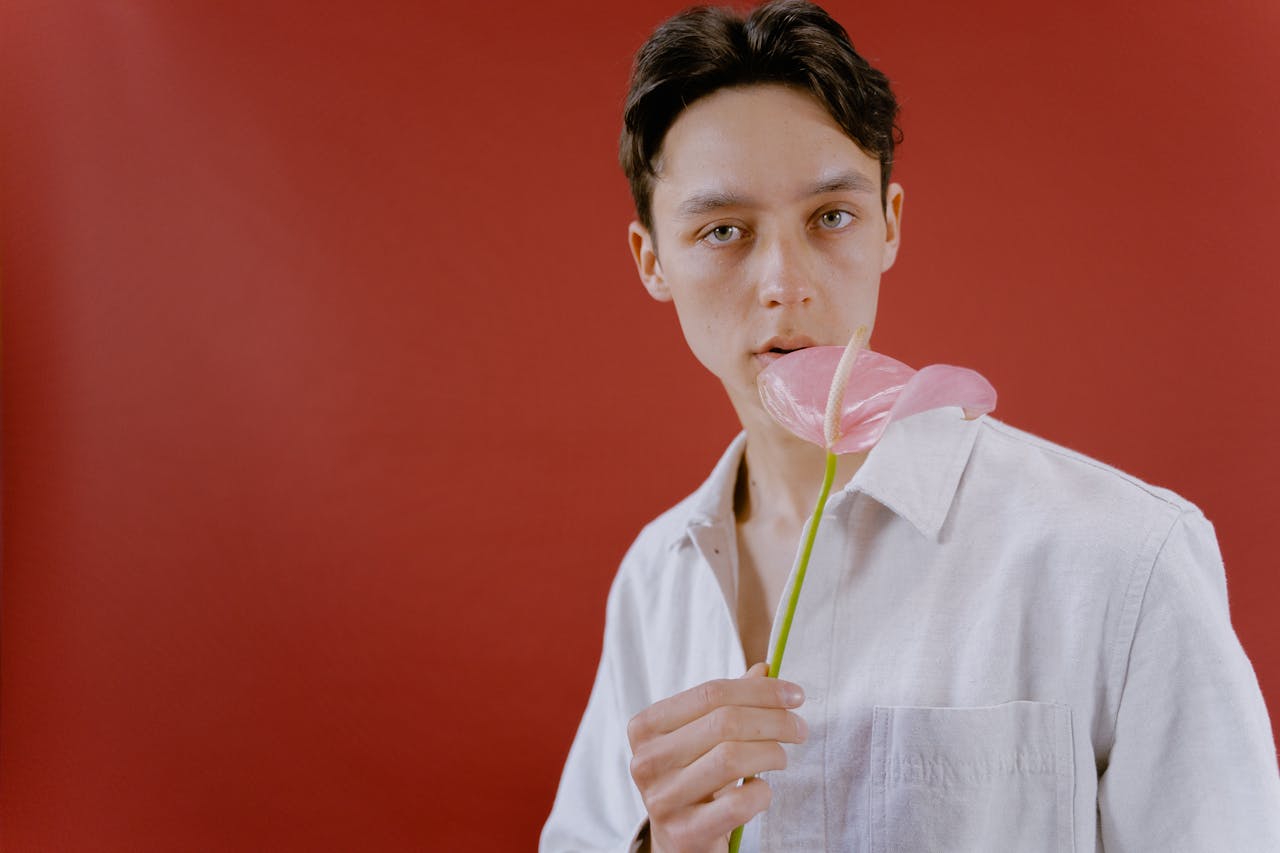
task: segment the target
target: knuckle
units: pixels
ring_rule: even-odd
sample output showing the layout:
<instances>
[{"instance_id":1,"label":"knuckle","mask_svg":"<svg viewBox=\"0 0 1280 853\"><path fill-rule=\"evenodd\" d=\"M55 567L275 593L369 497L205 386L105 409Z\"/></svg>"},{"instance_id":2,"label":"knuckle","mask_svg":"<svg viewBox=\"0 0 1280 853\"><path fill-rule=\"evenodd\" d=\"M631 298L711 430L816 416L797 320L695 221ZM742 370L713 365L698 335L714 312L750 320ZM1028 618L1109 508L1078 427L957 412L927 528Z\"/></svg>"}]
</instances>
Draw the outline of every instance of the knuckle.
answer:
<instances>
[{"instance_id":1,"label":"knuckle","mask_svg":"<svg viewBox=\"0 0 1280 853\"><path fill-rule=\"evenodd\" d=\"M741 760L741 748L736 742L726 741L719 744L710 753L714 766L718 774L724 776L739 776L738 770Z\"/></svg>"},{"instance_id":2,"label":"knuckle","mask_svg":"<svg viewBox=\"0 0 1280 853\"><path fill-rule=\"evenodd\" d=\"M665 789L660 788L647 792L643 797L647 811L652 820L664 821L670 827L673 822L672 815L677 813L679 804L675 803L669 792Z\"/></svg>"},{"instance_id":3,"label":"knuckle","mask_svg":"<svg viewBox=\"0 0 1280 853\"><path fill-rule=\"evenodd\" d=\"M653 761L646 753L634 753L630 763L630 773L637 786L642 788L647 781L651 778L653 767Z\"/></svg>"},{"instance_id":4,"label":"knuckle","mask_svg":"<svg viewBox=\"0 0 1280 853\"><path fill-rule=\"evenodd\" d=\"M634 716L628 721L627 728L627 736L633 750L638 742L642 740L646 727L645 712L642 711Z\"/></svg>"},{"instance_id":5,"label":"knuckle","mask_svg":"<svg viewBox=\"0 0 1280 853\"><path fill-rule=\"evenodd\" d=\"M699 689L699 699L706 707L713 708L724 704L725 698L725 689L722 681L716 680L703 683Z\"/></svg>"},{"instance_id":6,"label":"knuckle","mask_svg":"<svg viewBox=\"0 0 1280 853\"><path fill-rule=\"evenodd\" d=\"M709 719L711 734L720 742L740 739L740 727L737 713L731 707L723 706L713 711Z\"/></svg>"}]
</instances>

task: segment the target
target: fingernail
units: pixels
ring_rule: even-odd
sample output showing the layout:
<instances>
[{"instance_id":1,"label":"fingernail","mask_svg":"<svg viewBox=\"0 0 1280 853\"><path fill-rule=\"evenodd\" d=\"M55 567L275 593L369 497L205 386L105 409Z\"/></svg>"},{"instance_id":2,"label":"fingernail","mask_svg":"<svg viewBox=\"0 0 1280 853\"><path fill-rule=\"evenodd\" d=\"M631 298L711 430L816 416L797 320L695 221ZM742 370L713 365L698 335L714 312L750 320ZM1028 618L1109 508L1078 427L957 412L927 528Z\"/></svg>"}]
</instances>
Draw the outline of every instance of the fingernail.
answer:
<instances>
[{"instance_id":1,"label":"fingernail","mask_svg":"<svg viewBox=\"0 0 1280 853\"><path fill-rule=\"evenodd\" d=\"M808 727L803 717L796 716L797 726L800 742L807 740L808 731Z\"/></svg>"},{"instance_id":2,"label":"fingernail","mask_svg":"<svg viewBox=\"0 0 1280 853\"><path fill-rule=\"evenodd\" d=\"M804 695L802 689L797 685L792 684L785 687L783 693L784 701L790 706L798 706L804 701Z\"/></svg>"}]
</instances>

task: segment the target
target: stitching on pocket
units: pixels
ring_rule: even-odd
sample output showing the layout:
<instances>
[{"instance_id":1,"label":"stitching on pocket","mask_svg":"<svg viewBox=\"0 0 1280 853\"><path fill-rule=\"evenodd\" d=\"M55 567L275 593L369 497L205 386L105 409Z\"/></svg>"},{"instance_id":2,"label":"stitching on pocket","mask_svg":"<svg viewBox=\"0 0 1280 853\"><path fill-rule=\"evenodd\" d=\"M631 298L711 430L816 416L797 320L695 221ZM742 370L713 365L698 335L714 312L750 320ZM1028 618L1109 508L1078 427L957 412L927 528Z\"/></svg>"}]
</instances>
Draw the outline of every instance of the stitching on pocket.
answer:
<instances>
[{"instance_id":1,"label":"stitching on pocket","mask_svg":"<svg viewBox=\"0 0 1280 853\"><path fill-rule=\"evenodd\" d=\"M1010 793L1005 833L1028 832L1030 824L1017 825L1027 804L1038 805L1033 811L1053 834L1040 849L1069 853L1074 850L1074 757L1071 708L1061 704L1023 700L988 706L963 707L873 706L870 795L870 851L881 853L925 845L951 828L961 834L965 825L966 806L988 811ZM1010 839L971 837L967 843L990 844L1009 843ZM1023 806L1017 806L1018 793L1027 796ZM917 822L912 816L914 809L923 809Z\"/></svg>"},{"instance_id":2,"label":"stitching on pocket","mask_svg":"<svg viewBox=\"0 0 1280 853\"><path fill-rule=\"evenodd\" d=\"M871 853L884 853L884 839L887 832L887 809L885 793L882 786L878 781L884 778L887 766L887 734L885 730L891 725L892 713L883 706L874 706L873 711L872 736L870 770L873 775L872 784L868 785L869 807L868 847Z\"/></svg>"}]
</instances>

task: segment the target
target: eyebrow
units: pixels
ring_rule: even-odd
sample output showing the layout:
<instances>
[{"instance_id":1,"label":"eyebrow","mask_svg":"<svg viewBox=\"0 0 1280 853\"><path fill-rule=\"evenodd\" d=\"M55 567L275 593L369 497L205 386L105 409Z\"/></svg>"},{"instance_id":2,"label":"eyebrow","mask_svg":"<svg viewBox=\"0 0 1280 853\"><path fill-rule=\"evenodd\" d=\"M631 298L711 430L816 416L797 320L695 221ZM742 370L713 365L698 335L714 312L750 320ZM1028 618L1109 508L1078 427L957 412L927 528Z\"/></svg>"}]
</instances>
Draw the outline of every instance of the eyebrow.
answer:
<instances>
[{"instance_id":1,"label":"eyebrow","mask_svg":"<svg viewBox=\"0 0 1280 853\"><path fill-rule=\"evenodd\" d=\"M732 192L716 191L704 191L692 195L680 204L677 212L680 217L686 219L698 218L710 212L731 207L749 206L750 199Z\"/></svg>"},{"instance_id":2,"label":"eyebrow","mask_svg":"<svg viewBox=\"0 0 1280 853\"><path fill-rule=\"evenodd\" d=\"M854 171L848 171L823 181L811 188L809 195L817 195L834 192L849 192L874 193L875 189L874 182L861 173Z\"/></svg>"},{"instance_id":3,"label":"eyebrow","mask_svg":"<svg viewBox=\"0 0 1280 853\"><path fill-rule=\"evenodd\" d=\"M751 206L755 203L751 198L732 191L708 190L693 194L679 205L677 213L680 218L691 219L725 208ZM874 182L859 172L848 171L825 179L814 185L800 195L799 199L835 192L875 193Z\"/></svg>"}]
</instances>

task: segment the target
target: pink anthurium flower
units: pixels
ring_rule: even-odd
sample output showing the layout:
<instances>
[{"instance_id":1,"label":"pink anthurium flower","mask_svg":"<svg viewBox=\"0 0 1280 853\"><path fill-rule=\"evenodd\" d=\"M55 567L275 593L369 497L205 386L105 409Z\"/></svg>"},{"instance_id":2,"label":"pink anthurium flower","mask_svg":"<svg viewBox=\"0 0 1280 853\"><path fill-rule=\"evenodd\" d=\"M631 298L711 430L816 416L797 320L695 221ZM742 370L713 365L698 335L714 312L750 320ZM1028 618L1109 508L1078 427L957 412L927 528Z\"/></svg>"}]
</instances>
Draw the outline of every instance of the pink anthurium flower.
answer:
<instances>
[{"instance_id":1,"label":"pink anthurium flower","mask_svg":"<svg viewBox=\"0 0 1280 853\"><path fill-rule=\"evenodd\" d=\"M838 454L857 453L873 447L890 423L923 411L944 406L962 406L965 419L973 419L995 409L996 392L987 380L974 370L946 365L930 365L918 371L888 356L859 348L851 359L851 347L811 347L785 355L763 370L758 377L758 388L765 409L779 423L795 435ZM841 404L829 414L828 405L841 361L850 362ZM827 422L832 413L836 415L835 427Z\"/></svg>"},{"instance_id":2,"label":"pink anthurium flower","mask_svg":"<svg viewBox=\"0 0 1280 853\"><path fill-rule=\"evenodd\" d=\"M862 325L846 347L812 347L787 354L764 369L758 377L758 387L764 407L774 419L792 433L827 450L825 475L815 510L803 534L790 595L769 664L768 676L777 678L821 517L834 479L838 454L862 452L874 446L892 421L942 406L960 406L966 419L974 419L994 409L997 395L988 381L974 370L944 365L931 365L917 371L894 359L864 349L868 329ZM738 853L742 832L741 825L730 834L729 853Z\"/></svg>"}]
</instances>

